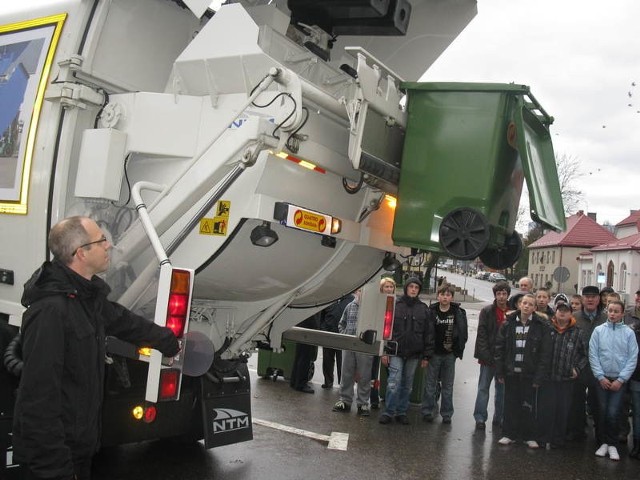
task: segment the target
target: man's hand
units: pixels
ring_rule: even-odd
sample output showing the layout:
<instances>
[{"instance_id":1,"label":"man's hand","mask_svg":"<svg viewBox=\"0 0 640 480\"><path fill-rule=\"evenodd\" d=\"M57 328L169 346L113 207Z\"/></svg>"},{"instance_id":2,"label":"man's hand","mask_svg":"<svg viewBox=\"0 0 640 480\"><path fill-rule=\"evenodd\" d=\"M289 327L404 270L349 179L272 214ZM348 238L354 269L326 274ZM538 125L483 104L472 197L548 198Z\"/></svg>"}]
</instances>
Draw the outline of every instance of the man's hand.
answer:
<instances>
[{"instance_id":1,"label":"man's hand","mask_svg":"<svg viewBox=\"0 0 640 480\"><path fill-rule=\"evenodd\" d=\"M610 383L610 388L608 388L612 391L619 391L623 384L623 383L616 379L616 380Z\"/></svg>"},{"instance_id":2,"label":"man's hand","mask_svg":"<svg viewBox=\"0 0 640 480\"><path fill-rule=\"evenodd\" d=\"M422 359L420 365L422 368L426 368L428 365L428 360L426 359Z\"/></svg>"},{"instance_id":3,"label":"man's hand","mask_svg":"<svg viewBox=\"0 0 640 480\"><path fill-rule=\"evenodd\" d=\"M504 384L505 382L504 377L497 377L497 382L501 384Z\"/></svg>"},{"instance_id":4,"label":"man's hand","mask_svg":"<svg viewBox=\"0 0 640 480\"><path fill-rule=\"evenodd\" d=\"M604 390L608 390L611 389L612 383L606 378L601 378L603 379L599 380L600 385Z\"/></svg>"},{"instance_id":5,"label":"man's hand","mask_svg":"<svg viewBox=\"0 0 640 480\"><path fill-rule=\"evenodd\" d=\"M578 376L578 372L576 368L574 368L572 369L572 373L571 377L572 379L576 379Z\"/></svg>"},{"instance_id":6,"label":"man's hand","mask_svg":"<svg viewBox=\"0 0 640 480\"><path fill-rule=\"evenodd\" d=\"M389 356L387 355L385 355L381 357L381 361L384 366L387 367L388 367L389 363Z\"/></svg>"}]
</instances>

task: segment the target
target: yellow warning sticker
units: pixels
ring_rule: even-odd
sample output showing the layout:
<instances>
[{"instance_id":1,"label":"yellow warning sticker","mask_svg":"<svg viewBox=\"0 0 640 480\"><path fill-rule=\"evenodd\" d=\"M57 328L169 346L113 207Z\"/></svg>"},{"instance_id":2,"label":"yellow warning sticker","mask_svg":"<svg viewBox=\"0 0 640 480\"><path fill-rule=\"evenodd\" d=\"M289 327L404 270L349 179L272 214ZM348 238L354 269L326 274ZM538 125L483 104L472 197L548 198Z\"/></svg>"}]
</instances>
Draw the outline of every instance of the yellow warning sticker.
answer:
<instances>
[{"instance_id":1,"label":"yellow warning sticker","mask_svg":"<svg viewBox=\"0 0 640 480\"><path fill-rule=\"evenodd\" d=\"M214 232L214 219L212 218L202 218L200 221L199 233L205 235L214 235L213 230Z\"/></svg>"},{"instance_id":2,"label":"yellow warning sticker","mask_svg":"<svg viewBox=\"0 0 640 480\"><path fill-rule=\"evenodd\" d=\"M224 217L228 218L229 217L230 207L231 202L230 201L220 200L217 204L216 213L215 217Z\"/></svg>"},{"instance_id":3,"label":"yellow warning sticker","mask_svg":"<svg viewBox=\"0 0 640 480\"><path fill-rule=\"evenodd\" d=\"M213 222L213 235L219 235L226 236L227 232L228 224L228 217L214 217Z\"/></svg>"}]
</instances>

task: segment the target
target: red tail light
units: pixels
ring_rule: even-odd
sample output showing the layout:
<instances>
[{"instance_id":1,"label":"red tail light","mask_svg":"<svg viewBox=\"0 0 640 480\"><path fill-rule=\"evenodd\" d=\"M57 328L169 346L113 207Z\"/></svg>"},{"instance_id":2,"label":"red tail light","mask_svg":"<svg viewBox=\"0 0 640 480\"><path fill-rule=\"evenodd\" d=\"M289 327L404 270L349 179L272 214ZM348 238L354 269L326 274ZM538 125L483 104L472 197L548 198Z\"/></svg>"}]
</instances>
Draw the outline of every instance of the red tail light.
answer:
<instances>
[{"instance_id":1,"label":"red tail light","mask_svg":"<svg viewBox=\"0 0 640 480\"><path fill-rule=\"evenodd\" d=\"M394 297L388 295L386 302L383 331L383 340L391 340L393 331L394 309L395 302Z\"/></svg>"},{"instance_id":2,"label":"red tail light","mask_svg":"<svg viewBox=\"0 0 640 480\"><path fill-rule=\"evenodd\" d=\"M183 336L186 323L190 300L189 296L190 288L190 272L184 270L174 269L172 273L171 286L167 309L167 315L166 326L171 329L176 337L180 338Z\"/></svg>"},{"instance_id":3,"label":"red tail light","mask_svg":"<svg viewBox=\"0 0 640 480\"><path fill-rule=\"evenodd\" d=\"M151 405L146 408L145 407L143 419L145 423L152 423L156 418L157 414L157 410L155 406Z\"/></svg>"},{"instance_id":4,"label":"red tail light","mask_svg":"<svg viewBox=\"0 0 640 480\"><path fill-rule=\"evenodd\" d=\"M176 369L163 369L160 373L160 377L159 400L172 400L177 398L180 378L180 371Z\"/></svg>"}]
</instances>

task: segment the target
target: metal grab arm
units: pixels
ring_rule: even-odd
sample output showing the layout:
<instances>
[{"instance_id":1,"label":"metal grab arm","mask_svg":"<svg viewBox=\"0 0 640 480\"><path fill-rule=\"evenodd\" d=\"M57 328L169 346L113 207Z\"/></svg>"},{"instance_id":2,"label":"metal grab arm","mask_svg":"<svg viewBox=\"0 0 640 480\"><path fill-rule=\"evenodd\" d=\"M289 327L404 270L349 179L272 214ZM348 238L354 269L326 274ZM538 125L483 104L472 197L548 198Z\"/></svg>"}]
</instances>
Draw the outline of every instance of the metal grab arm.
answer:
<instances>
[{"instance_id":1,"label":"metal grab arm","mask_svg":"<svg viewBox=\"0 0 640 480\"><path fill-rule=\"evenodd\" d=\"M133 199L143 227L150 241L160 265L170 262L164 248L161 243L157 233L149 216L146 204L143 202L140 191L143 189L161 192L166 190L166 186L145 181L135 183L131 190L132 199Z\"/></svg>"}]
</instances>

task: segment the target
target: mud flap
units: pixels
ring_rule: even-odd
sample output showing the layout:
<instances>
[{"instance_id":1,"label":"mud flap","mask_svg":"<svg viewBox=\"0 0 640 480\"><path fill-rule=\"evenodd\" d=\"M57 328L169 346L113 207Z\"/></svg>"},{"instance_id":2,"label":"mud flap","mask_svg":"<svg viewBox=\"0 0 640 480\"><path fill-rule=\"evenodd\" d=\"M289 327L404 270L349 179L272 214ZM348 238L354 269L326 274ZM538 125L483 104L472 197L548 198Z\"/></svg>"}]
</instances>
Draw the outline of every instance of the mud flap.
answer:
<instances>
[{"instance_id":1,"label":"mud flap","mask_svg":"<svg viewBox=\"0 0 640 480\"><path fill-rule=\"evenodd\" d=\"M221 379L212 375L201 377L202 402L204 425L204 440L206 448L210 448L252 440L253 439L249 372L246 364L242 364L231 373Z\"/></svg>"}]
</instances>

